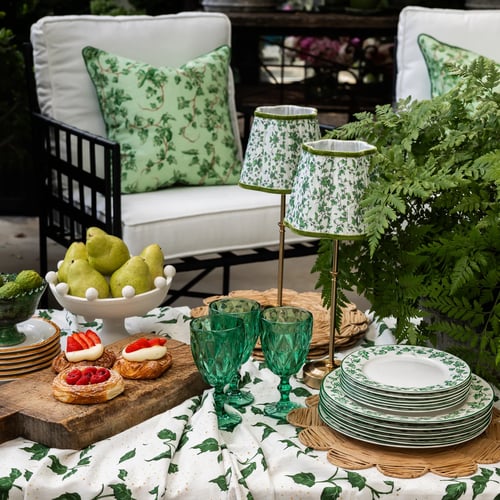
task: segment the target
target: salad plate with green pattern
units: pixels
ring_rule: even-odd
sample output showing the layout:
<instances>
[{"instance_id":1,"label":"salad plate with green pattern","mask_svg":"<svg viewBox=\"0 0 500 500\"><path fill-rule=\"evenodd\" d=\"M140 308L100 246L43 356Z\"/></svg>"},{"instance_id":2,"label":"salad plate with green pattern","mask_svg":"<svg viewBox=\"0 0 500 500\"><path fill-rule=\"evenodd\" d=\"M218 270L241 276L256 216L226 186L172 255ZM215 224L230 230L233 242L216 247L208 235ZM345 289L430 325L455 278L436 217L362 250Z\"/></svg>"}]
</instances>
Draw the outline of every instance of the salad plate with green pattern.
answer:
<instances>
[{"instance_id":1,"label":"salad plate with green pattern","mask_svg":"<svg viewBox=\"0 0 500 500\"><path fill-rule=\"evenodd\" d=\"M423 398L427 399L430 394L439 397L452 391L459 390L470 383L471 372L469 366L461 359L451 354L434 348L408 345L382 345L360 349L346 356L342 363L342 372L346 379L350 380L358 386L374 390L381 394L400 394L407 398Z\"/></svg>"}]
</instances>

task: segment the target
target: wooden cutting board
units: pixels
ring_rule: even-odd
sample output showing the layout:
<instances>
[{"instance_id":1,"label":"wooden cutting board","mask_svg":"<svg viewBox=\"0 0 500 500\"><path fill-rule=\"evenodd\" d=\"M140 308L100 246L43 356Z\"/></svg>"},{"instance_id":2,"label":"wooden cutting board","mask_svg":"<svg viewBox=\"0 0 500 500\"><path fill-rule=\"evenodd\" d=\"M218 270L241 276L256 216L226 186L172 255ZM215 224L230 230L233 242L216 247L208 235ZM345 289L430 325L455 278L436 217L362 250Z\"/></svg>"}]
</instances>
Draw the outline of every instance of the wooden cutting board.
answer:
<instances>
[{"instance_id":1,"label":"wooden cutting board","mask_svg":"<svg viewBox=\"0 0 500 500\"><path fill-rule=\"evenodd\" d=\"M0 443L20 436L51 447L66 449L80 449L121 432L179 404L189 397L200 394L207 386L203 381L194 363L189 345L169 339L166 343L173 360L172 366L160 377L154 380L125 380L125 389L123 393L112 400L104 403L85 405L65 404L55 399L52 394L51 384L55 374L50 367L0 386ZM155 335L136 334L107 346L118 354L126 344L139 337L144 336L151 338Z\"/></svg>"}]
</instances>

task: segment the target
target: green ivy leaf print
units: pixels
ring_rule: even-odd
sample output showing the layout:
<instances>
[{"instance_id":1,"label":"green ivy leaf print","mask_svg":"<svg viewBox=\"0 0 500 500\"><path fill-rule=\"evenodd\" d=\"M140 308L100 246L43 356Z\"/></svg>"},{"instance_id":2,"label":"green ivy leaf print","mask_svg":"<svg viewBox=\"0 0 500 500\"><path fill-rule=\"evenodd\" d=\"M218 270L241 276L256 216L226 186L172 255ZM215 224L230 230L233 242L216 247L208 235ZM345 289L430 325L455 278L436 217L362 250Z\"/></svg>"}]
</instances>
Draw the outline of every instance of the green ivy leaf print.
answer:
<instances>
[{"instance_id":1,"label":"green ivy leaf print","mask_svg":"<svg viewBox=\"0 0 500 500\"><path fill-rule=\"evenodd\" d=\"M446 487L446 495L441 499L444 500L456 500L466 493L467 486L466 488L466 483L462 482L458 482L458 483L451 484Z\"/></svg>"},{"instance_id":2,"label":"green ivy leaf print","mask_svg":"<svg viewBox=\"0 0 500 500\"><path fill-rule=\"evenodd\" d=\"M303 398L310 396L311 394L308 390L302 387L297 387L291 390L291 391L295 396L300 397L305 397Z\"/></svg>"},{"instance_id":3,"label":"green ivy leaf print","mask_svg":"<svg viewBox=\"0 0 500 500\"><path fill-rule=\"evenodd\" d=\"M55 456L51 455L49 457L51 461L51 465L49 467L55 474L62 475L66 474L68 471L68 467L60 463L59 459Z\"/></svg>"},{"instance_id":4,"label":"green ivy leaf print","mask_svg":"<svg viewBox=\"0 0 500 500\"><path fill-rule=\"evenodd\" d=\"M158 438L164 440L169 440L171 441L176 439L176 434L170 430L166 429L163 429L157 433Z\"/></svg>"},{"instance_id":5,"label":"green ivy leaf print","mask_svg":"<svg viewBox=\"0 0 500 500\"><path fill-rule=\"evenodd\" d=\"M483 468L481 468L481 475L476 475L472 477L473 483L472 487L474 494L475 499L479 494L483 493L487 486L487 484L493 473L493 472Z\"/></svg>"},{"instance_id":6,"label":"green ivy leaf print","mask_svg":"<svg viewBox=\"0 0 500 500\"><path fill-rule=\"evenodd\" d=\"M172 458L172 454L171 449L167 449L165 452L161 453L150 459L146 460L146 462L155 461L161 460L166 458L168 459Z\"/></svg>"},{"instance_id":7,"label":"green ivy leaf print","mask_svg":"<svg viewBox=\"0 0 500 500\"><path fill-rule=\"evenodd\" d=\"M256 463L251 463L246 467L242 469L241 470L242 477L245 479L253 473L256 469Z\"/></svg>"},{"instance_id":8,"label":"green ivy leaf print","mask_svg":"<svg viewBox=\"0 0 500 500\"><path fill-rule=\"evenodd\" d=\"M136 453L136 450L134 449L126 453L119 459L119 463L123 463L123 462L131 459L135 457Z\"/></svg>"},{"instance_id":9,"label":"green ivy leaf print","mask_svg":"<svg viewBox=\"0 0 500 500\"><path fill-rule=\"evenodd\" d=\"M65 493L59 496L54 498L53 500L81 500L81 496L77 493L71 493L65 492Z\"/></svg>"},{"instance_id":10,"label":"green ivy leaf print","mask_svg":"<svg viewBox=\"0 0 500 500\"><path fill-rule=\"evenodd\" d=\"M128 474L128 471L124 469L120 469L118 474L118 478L122 480L123 481L127 478Z\"/></svg>"},{"instance_id":11,"label":"green ivy leaf print","mask_svg":"<svg viewBox=\"0 0 500 500\"><path fill-rule=\"evenodd\" d=\"M225 475L222 475L215 478L209 481L209 482L214 483L218 485L221 491L228 491L228 483L227 479L231 474L231 470L232 469L228 468Z\"/></svg>"},{"instance_id":12,"label":"green ivy leaf print","mask_svg":"<svg viewBox=\"0 0 500 500\"><path fill-rule=\"evenodd\" d=\"M316 482L314 474L310 473L306 473L302 472L288 477L291 477L295 483L302 485L304 485L310 487L314 486Z\"/></svg>"},{"instance_id":13,"label":"green ivy leaf print","mask_svg":"<svg viewBox=\"0 0 500 500\"><path fill-rule=\"evenodd\" d=\"M179 468L177 464L171 463L170 462L168 470L168 474L172 474L178 472Z\"/></svg>"},{"instance_id":14,"label":"green ivy leaf print","mask_svg":"<svg viewBox=\"0 0 500 500\"><path fill-rule=\"evenodd\" d=\"M320 499L323 500L334 500L339 499L343 489L338 486L330 486L325 488L324 488L321 494Z\"/></svg>"},{"instance_id":15,"label":"green ivy leaf print","mask_svg":"<svg viewBox=\"0 0 500 500\"><path fill-rule=\"evenodd\" d=\"M198 454L199 454L211 451L213 452L219 450L219 444L217 440L213 438L208 438L201 443L192 447L195 449L199 449L200 450Z\"/></svg>"},{"instance_id":16,"label":"green ivy leaf print","mask_svg":"<svg viewBox=\"0 0 500 500\"><path fill-rule=\"evenodd\" d=\"M26 447L22 448L22 450L32 454L31 459L32 460L36 460L38 461L46 457L49 451L49 447L39 444L35 443L37 444L34 444L30 447Z\"/></svg>"},{"instance_id":17,"label":"green ivy leaf print","mask_svg":"<svg viewBox=\"0 0 500 500\"><path fill-rule=\"evenodd\" d=\"M22 476L21 472L17 469L11 469L10 476L0 477L0 500L8 500L9 496L9 491L14 487L15 487L21 490L22 489L14 484L15 480Z\"/></svg>"},{"instance_id":18,"label":"green ivy leaf print","mask_svg":"<svg viewBox=\"0 0 500 500\"><path fill-rule=\"evenodd\" d=\"M263 410L255 406L252 406L251 408L251 412L255 415L262 415L264 414Z\"/></svg>"},{"instance_id":19,"label":"green ivy leaf print","mask_svg":"<svg viewBox=\"0 0 500 500\"><path fill-rule=\"evenodd\" d=\"M362 490L366 485L366 478L365 478L359 474L354 472L347 471L347 477L350 484L354 487L356 487L360 490Z\"/></svg>"},{"instance_id":20,"label":"green ivy leaf print","mask_svg":"<svg viewBox=\"0 0 500 500\"><path fill-rule=\"evenodd\" d=\"M243 376L240 379L239 386L242 387L250 383L252 380L249 373L247 372L245 372Z\"/></svg>"},{"instance_id":21,"label":"green ivy leaf print","mask_svg":"<svg viewBox=\"0 0 500 500\"><path fill-rule=\"evenodd\" d=\"M258 422L254 425L257 427L262 427L264 428L261 440L263 441L265 439L270 435L275 432L277 431L270 426L262 422Z\"/></svg>"},{"instance_id":22,"label":"green ivy leaf print","mask_svg":"<svg viewBox=\"0 0 500 500\"><path fill-rule=\"evenodd\" d=\"M134 500L134 499L130 490L123 484L110 484L109 486L112 490L114 494L115 498L119 499L120 500Z\"/></svg>"}]
</instances>

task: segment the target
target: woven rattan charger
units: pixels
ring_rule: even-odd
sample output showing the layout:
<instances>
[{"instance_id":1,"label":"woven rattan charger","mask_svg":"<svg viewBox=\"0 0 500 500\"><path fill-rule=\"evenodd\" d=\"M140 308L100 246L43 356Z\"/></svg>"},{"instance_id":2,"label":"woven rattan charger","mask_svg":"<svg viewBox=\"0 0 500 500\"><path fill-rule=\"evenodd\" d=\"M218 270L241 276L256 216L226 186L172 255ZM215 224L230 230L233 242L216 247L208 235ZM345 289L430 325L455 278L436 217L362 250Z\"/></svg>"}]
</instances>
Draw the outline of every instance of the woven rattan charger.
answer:
<instances>
[{"instance_id":1,"label":"woven rattan charger","mask_svg":"<svg viewBox=\"0 0 500 500\"><path fill-rule=\"evenodd\" d=\"M283 305L302 307L310 311L313 315L313 330L308 359L320 359L328 354L330 327L329 329L330 315L329 310L322 305L321 292L298 292L288 289L284 289L282 299ZM368 319L364 313L358 310L354 304L350 304L343 309L342 321L339 331L336 332L335 343L337 350L345 349L357 343L367 330L369 324ZM256 300L264 307L277 306L277 288L262 291L254 290L240 290L229 292L228 297L241 297ZM208 313L208 304L213 301L225 297L221 295L208 297L203 300L205 305L191 309L191 317L201 316ZM253 357L258 360L264 359L259 340L253 352Z\"/></svg>"},{"instance_id":2,"label":"woven rattan charger","mask_svg":"<svg viewBox=\"0 0 500 500\"><path fill-rule=\"evenodd\" d=\"M415 478L431 472L444 477L462 477L474 474L477 470L479 464L492 464L500 461L500 411L494 408L492 420L486 431L475 439L459 445L428 449L395 448L370 444L343 435L335 431L321 421L317 409L320 395L314 395L305 400L308 407L292 410L287 417L288 422L303 429L299 434L299 439L304 445L317 450L327 451L327 459L331 464L350 470L359 470L375 467L384 475L399 478Z\"/></svg>"}]
</instances>

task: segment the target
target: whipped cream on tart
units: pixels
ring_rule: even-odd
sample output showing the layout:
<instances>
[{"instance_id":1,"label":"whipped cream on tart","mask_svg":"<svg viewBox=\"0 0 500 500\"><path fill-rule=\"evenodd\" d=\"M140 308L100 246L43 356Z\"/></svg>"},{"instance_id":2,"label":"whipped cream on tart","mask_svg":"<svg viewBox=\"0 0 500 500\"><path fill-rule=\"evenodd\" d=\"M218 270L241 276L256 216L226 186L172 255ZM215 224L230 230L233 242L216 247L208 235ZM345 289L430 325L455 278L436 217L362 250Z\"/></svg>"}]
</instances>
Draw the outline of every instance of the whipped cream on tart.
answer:
<instances>
[{"instance_id":1,"label":"whipped cream on tart","mask_svg":"<svg viewBox=\"0 0 500 500\"><path fill-rule=\"evenodd\" d=\"M84 332L75 332L67 338L66 346L66 350L62 352L53 360L52 365L53 370L58 373L77 364L84 366L89 366L94 365L106 368L111 368L116 360L116 355L112 350L105 348L99 336L93 330L89 329Z\"/></svg>"},{"instance_id":2,"label":"whipped cream on tart","mask_svg":"<svg viewBox=\"0 0 500 500\"><path fill-rule=\"evenodd\" d=\"M125 378L132 379L153 379L157 378L165 372L172 364L172 358L167 349L166 343L166 339L162 337L148 338L142 337L126 345L112 368L116 370Z\"/></svg>"}]
</instances>

